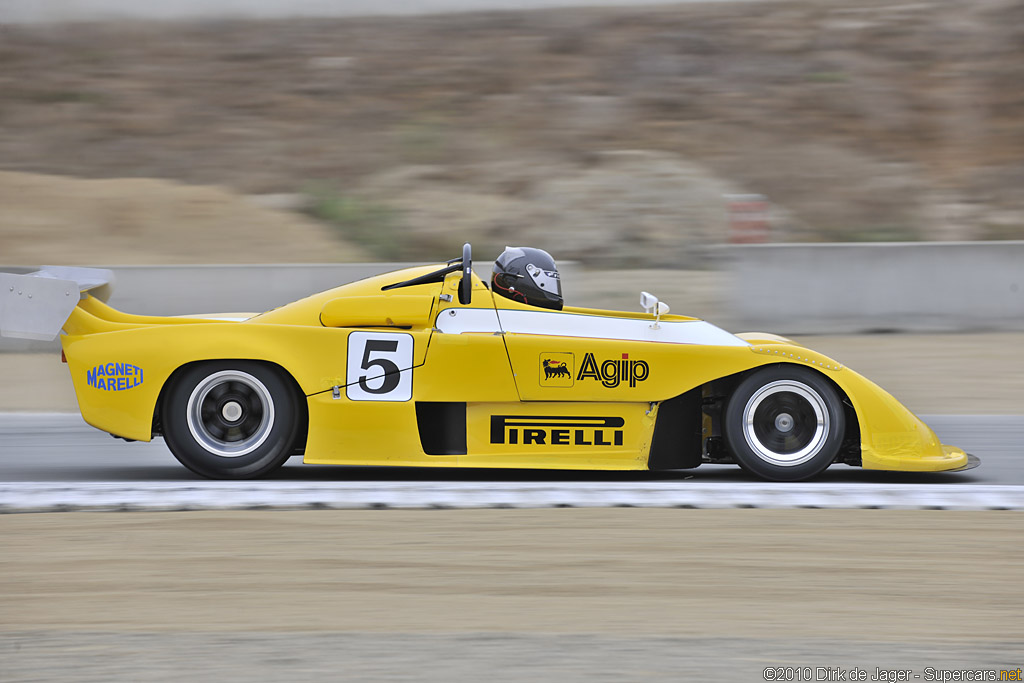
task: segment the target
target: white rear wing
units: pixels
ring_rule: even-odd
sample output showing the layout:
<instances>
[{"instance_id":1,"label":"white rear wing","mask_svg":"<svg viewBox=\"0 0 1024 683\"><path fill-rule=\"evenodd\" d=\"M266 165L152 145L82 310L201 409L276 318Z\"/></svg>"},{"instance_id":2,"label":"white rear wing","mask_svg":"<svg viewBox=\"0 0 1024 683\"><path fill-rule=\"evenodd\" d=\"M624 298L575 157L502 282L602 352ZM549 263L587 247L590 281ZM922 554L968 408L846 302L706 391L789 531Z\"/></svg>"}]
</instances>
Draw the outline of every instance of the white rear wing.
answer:
<instances>
[{"instance_id":1,"label":"white rear wing","mask_svg":"<svg viewBox=\"0 0 1024 683\"><path fill-rule=\"evenodd\" d=\"M48 341L56 338L68 318L86 291L104 301L109 298L114 280L113 272L105 269L53 266L44 266L38 271L24 275L0 273L0 336L6 337Z\"/></svg>"}]
</instances>

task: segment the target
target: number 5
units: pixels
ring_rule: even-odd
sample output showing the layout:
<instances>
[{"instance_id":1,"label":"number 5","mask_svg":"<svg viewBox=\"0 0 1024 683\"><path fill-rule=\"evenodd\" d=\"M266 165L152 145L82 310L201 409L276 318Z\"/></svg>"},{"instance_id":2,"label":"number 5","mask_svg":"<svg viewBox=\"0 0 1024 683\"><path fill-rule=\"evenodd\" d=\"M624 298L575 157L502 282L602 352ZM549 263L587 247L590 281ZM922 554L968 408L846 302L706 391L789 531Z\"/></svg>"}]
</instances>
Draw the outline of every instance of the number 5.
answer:
<instances>
[{"instance_id":1,"label":"number 5","mask_svg":"<svg viewBox=\"0 0 1024 683\"><path fill-rule=\"evenodd\" d=\"M407 334L368 332L352 332L348 338L346 394L349 400L390 401L406 401L411 399L412 389L413 337Z\"/></svg>"}]
</instances>

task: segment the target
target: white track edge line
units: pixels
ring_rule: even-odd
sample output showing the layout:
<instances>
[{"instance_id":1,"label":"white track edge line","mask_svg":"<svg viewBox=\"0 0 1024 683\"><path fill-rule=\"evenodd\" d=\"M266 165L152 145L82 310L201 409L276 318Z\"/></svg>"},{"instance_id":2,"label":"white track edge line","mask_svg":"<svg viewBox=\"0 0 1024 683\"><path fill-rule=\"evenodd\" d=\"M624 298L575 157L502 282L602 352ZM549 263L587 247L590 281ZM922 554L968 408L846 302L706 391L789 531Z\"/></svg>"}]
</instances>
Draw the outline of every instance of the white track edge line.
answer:
<instances>
[{"instance_id":1,"label":"white track edge line","mask_svg":"<svg viewBox=\"0 0 1024 683\"><path fill-rule=\"evenodd\" d=\"M84 510L219 510L265 508L277 509L482 508L606 507L713 508L859 508L1013 510L1024 509L1024 486L976 485L809 484L711 483L682 482L664 483L492 483L393 482L385 484L347 483L268 482L257 484L228 485L218 482L137 482L127 483L91 482L18 482L0 484L0 513Z\"/></svg>"}]
</instances>

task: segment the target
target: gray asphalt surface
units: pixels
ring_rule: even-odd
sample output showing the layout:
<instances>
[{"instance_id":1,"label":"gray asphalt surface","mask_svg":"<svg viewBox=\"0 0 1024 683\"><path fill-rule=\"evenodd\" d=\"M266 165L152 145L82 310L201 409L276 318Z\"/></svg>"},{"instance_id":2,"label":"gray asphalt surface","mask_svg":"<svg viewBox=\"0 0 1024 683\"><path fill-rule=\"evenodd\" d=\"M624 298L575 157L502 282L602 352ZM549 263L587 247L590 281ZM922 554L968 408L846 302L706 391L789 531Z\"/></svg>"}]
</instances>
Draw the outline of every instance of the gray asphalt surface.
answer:
<instances>
[{"instance_id":1,"label":"gray asphalt surface","mask_svg":"<svg viewBox=\"0 0 1024 683\"><path fill-rule=\"evenodd\" d=\"M193 481L200 479L177 463L160 438L152 443L125 443L90 427L76 414L30 414L0 413L0 482L39 481L121 482L132 481ZM895 473L867 471L840 465L831 467L818 481L850 483L955 484L1024 485L1024 416L975 416L937 415L923 417L945 442L956 445L981 458L981 466L971 471L955 473ZM705 466L692 470L669 472L577 472L512 470L351 467L301 465L301 458L294 458L272 478L283 480L336 481L629 481L677 481L684 478L705 482L752 481L739 467Z\"/></svg>"}]
</instances>

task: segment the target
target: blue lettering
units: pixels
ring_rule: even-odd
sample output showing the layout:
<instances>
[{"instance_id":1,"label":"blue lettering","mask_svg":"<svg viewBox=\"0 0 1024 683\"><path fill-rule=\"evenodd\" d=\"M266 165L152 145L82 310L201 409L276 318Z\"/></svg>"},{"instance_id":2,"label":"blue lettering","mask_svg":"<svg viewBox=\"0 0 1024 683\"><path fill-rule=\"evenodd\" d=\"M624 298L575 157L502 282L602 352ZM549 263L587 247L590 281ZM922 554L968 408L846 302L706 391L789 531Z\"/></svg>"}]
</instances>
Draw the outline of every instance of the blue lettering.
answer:
<instances>
[{"instance_id":1,"label":"blue lettering","mask_svg":"<svg viewBox=\"0 0 1024 683\"><path fill-rule=\"evenodd\" d=\"M137 387L143 383L144 373L141 367L122 362L120 363L109 363L98 365L86 373L88 386L109 391L121 391Z\"/></svg>"}]
</instances>

